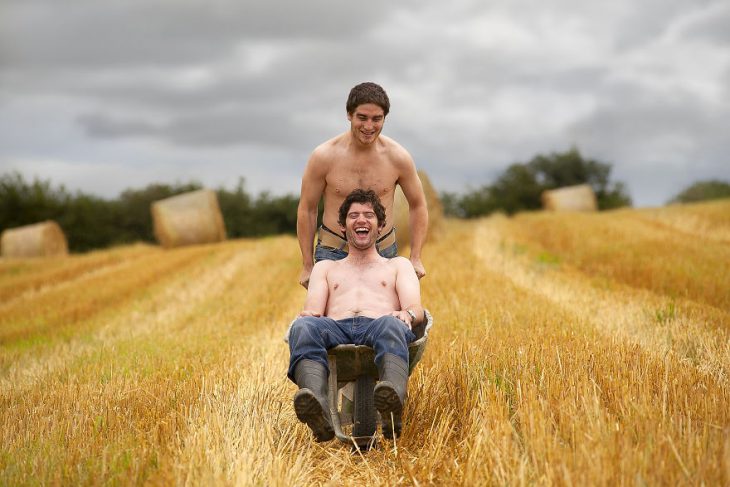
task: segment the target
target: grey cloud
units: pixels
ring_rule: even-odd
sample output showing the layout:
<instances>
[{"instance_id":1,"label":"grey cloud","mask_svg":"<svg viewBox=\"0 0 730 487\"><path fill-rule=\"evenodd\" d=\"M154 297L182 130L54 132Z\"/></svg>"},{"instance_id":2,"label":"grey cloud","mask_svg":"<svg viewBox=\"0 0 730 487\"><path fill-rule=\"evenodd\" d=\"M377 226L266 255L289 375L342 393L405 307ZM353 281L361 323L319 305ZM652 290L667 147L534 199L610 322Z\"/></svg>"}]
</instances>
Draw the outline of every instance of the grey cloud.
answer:
<instances>
[{"instance_id":1,"label":"grey cloud","mask_svg":"<svg viewBox=\"0 0 730 487\"><path fill-rule=\"evenodd\" d=\"M590 153L600 155L616 165L616 174L628 181L638 204L659 204L694 180L711 177L730 177L730 172L727 167L730 144L726 136L726 123L730 118L730 107L704 107L701 101L690 95L674 93L671 97L660 96L632 85L618 85L606 93L606 99L600 108L588 117L575 124L570 131L575 139Z\"/></svg>"},{"instance_id":2,"label":"grey cloud","mask_svg":"<svg viewBox=\"0 0 730 487\"><path fill-rule=\"evenodd\" d=\"M86 114L77 117L77 122L83 127L87 134L93 137L106 138L112 138L142 136L152 136L160 133L163 129L160 125L138 119L134 120L128 119L123 120L119 119L115 119L96 113Z\"/></svg>"},{"instance_id":3,"label":"grey cloud","mask_svg":"<svg viewBox=\"0 0 730 487\"><path fill-rule=\"evenodd\" d=\"M298 123L286 113L254 108L239 107L235 110L207 111L175 117L164 123L155 122L139 118L123 118L101 113L89 113L78 117L77 122L89 136L97 138L154 138L164 140L173 145L184 147L205 147L216 146L221 147L244 144L276 147L303 147L312 142L318 134L315 127Z\"/></svg>"},{"instance_id":4,"label":"grey cloud","mask_svg":"<svg viewBox=\"0 0 730 487\"><path fill-rule=\"evenodd\" d=\"M588 117L575 125L571 131L583 140L591 139L595 144L630 149L638 144L650 143L653 139L678 136L689 137L698 147L701 140L718 136L723 129L718 124L721 118L730 114L715 113L703 105L702 101L687 93L673 93L669 96L658 94L634 84L616 83L608 86L601 94L603 101L598 109Z\"/></svg>"},{"instance_id":5,"label":"grey cloud","mask_svg":"<svg viewBox=\"0 0 730 487\"><path fill-rule=\"evenodd\" d=\"M461 189L468 181L478 186L492 180L508 163L527 160L537 153L567 149L573 142L591 156L605 159L633 178L656 164L645 157L666 148L667 140L684 141L673 156L678 167L690 160L710 171L721 172L718 162L730 149L720 133L729 112L726 106L709 107L682 87L681 68L670 52L677 33L689 39L723 39L717 8L686 0L650 0L646 3L512 0L486 3L476 0L449 3L415 2L388 4L383 0L360 9L349 3L320 0L309 2L76 1L24 0L4 5L0 21L0 102L12 99L14 108L33 98L38 115L45 100L62 101L66 121L77 124L66 131L83 133L77 153L86 153L85 145L97 147L102 158L106 140L118 142L109 151L122 145L157 155L164 153L172 161L184 154L256 152L264 157L303 160L315 145L345 129L344 103L349 87L365 79L382 83L394 103L383 133L395 137L447 189ZM482 42L479 22L484 16L497 31L506 22L500 42ZM247 66L245 53L260 48L269 55L261 65ZM656 68L676 77L652 91L639 83L656 83ZM189 69L200 69L204 79L186 83L184 77ZM526 38L517 48L509 43L512 27ZM648 65L646 52L659 52L658 68ZM706 76L694 88L722 82ZM556 111L556 124L538 110ZM598 108L588 116L582 116L594 103ZM469 25L468 35L462 35L461 25ZM52 157L62 157L60 149L53 149ZM613 80L633 78L636 84ZM719 41L707 49L722 49Z\"/></svg>"},{"instance_id":6,"label":"grey cloud","mask_svg":"<svg viewBox=\"0 0 730 487\"><path fill-rule=\"evenodd\" d=\"M683 33L688 39L700 39L709 41L721 46L726 46L730 44L730 4L718 2L703 12L704 14L697 17L686 26Z\"/></svg>"},{"instance_id":7,"label":"grey cloud","mask_svg":"<svg viewBox=\"0 0 730 487\"><path fill-rule=\"evenodd\" d=\"M381 18L381 12L388 6L384 0L370 2L367 9L356 10L346 2L330 2L326 0L312 0L305 2L261 1L219 2L151 2L140 0L64 2L63 8L53 8L57 2L18 2L4 8L0 38L3 47L0 53L4 64L24 67L51 66L167 65L208 61L226 56L241 42L252 39L335 39L362 36Z\"/></svg>"}]
</instances>

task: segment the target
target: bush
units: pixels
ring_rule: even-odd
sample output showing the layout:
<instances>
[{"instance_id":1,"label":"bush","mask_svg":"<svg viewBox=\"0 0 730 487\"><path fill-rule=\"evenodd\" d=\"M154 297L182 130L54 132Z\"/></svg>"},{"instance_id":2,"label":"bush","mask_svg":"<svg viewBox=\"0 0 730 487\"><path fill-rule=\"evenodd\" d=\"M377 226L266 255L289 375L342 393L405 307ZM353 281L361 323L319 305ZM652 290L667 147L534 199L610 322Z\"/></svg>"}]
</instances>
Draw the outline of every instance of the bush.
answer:
<instances>
[{"instance_id":1,"label":"bush","mask_svg":"<svg viewBox=\"0 0 730 487\"><path fill-rule=\"evenodd\" d=\"M730 197L730 183L718 180L697 181L686 188L669 201L669 203L685 203L724 198Z\"/></svg>"},{"instance_id":2,"label":"bush","mask_svg":"<svg viewBox=\"0 0 730 487\"><path fill-rule=\"evenodd\" d=\"M106 199L82 193L70 194L63 187L55 188L47 181L26 182L20 173L0 176L0 230L39 222L50 219L57 221L66 235L70 250L76 252L138 241L155 242L150 205L155 201L186 192L203 188L200 183L153 184L141 189L127 189L116 199ZM228 236L232 238L258 236L283 233L295 234L298 198L292 195L272 196L267 192L261 193L254 201L245 191L243 177L233 190L218 189L217 193Z\"/></svg>"},{"instance_id":3,"label":"bush","mask_svg":"<svg viewBox=\"0 0 730 487\"><path fill-rule=\"evenodd\" d=\"M481 216L499 210L511 214L525 210L533 210L541 208L541 195L543 191L578 184L589 184L593 189L597 198L599 209L607 209L631 205L631 200L623 184L619 182L610 183L610 164L584 158L575 147L564 153L554 153L547 156L539 155L526 163L516 163L509 166L497 179L494 183L469 192L460 197L450 193L443 194L449 204L445 205L447 214L469 218Z\"/></svg>"}]
</instances>

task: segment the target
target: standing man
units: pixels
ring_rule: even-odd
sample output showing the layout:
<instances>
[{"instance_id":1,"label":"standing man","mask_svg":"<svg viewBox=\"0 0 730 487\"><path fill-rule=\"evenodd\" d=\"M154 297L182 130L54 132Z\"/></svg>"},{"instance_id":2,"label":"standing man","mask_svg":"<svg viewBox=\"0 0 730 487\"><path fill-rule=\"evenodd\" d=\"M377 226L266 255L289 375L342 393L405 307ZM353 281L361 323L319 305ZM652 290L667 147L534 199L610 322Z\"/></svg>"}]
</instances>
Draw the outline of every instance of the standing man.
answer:
<instances>
[{"instance_id":1,"label":"standing man","mask_svg":"<svg viewBox=\"0 0 730 487\"><path fill-rule=\"evenodd\" d=\"M385 210L387 223L376 243L376 249L380 255L390 258L397 256L394 221L394 199L396 184L401 186L410 208L411 248L410 261L419 279L426 273L421 260L421 251L427 234L428 215L425 195L412 158L406 150L392 139L380 134L390 107L389 99L383 88L373 82L356 85L350 92L346 106L350 129L318 146L312 153L306 166L302 180L301 195L297 216L297 234L303 258L303 267L299 281L306 289L315 261L338 260L347 256L348 246L345 236L338 232L338 210L346 195L358 188L373 190L381 200ZM322 226L318 230L316 248L313 253L313 242L316 230L318 203L324 195L324 210Z\"/></svg>"}]
</instances>

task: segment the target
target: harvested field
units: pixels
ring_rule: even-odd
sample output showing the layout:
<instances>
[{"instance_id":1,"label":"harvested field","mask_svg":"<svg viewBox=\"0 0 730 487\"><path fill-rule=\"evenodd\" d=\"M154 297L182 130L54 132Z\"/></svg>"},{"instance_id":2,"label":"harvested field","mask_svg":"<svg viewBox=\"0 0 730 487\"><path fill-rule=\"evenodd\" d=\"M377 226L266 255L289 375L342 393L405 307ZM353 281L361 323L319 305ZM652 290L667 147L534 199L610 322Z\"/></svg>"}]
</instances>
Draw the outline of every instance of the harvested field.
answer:
<instances>
[{"instance_id":1,"label":"harvested field","mask_svg":"<svg viewBox=\"0 0 730 487\"><path fill-rule=\"evenodd\" d=\"M336 441L316 445L305 426L297 422L290 401L296 387L285 379L288 351L281 336L303 303L304 290L298 286L299 251L294 237L242 240L167 250L139 245L59 259L0 261L0 485L42 484L385 485L556 485L730 485L730 200L693 205L587 214L531 213L466 222L445 220L440 238L425 247L423 258L428 274L422 282L424 303L436 319L426 354L412 376L403 436L396 444L382 440L379 449L359 455Z\"/></svg>"}]
</instances>

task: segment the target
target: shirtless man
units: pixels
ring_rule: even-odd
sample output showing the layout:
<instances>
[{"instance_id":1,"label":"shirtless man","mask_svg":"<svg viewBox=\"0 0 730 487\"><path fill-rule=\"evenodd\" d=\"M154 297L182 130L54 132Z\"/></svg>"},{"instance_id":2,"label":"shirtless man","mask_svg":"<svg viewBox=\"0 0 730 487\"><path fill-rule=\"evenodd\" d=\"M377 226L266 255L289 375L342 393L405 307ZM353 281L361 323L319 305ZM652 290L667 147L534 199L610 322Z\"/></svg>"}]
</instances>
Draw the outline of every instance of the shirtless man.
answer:
<instances>
[{"instance_id":1,"label":"shirtless man","mask_svg":"<svg viewBox=\"0 0 730 487\"><path fill-rule=\"evenodd\" d=\"M421 259L421 251L427 234L428 216L425 195L412 158L406 150L392 139L380 134L390 107L389 100L384 90L376 83L361 83L351 90L346 105L347 115L351 129L323 143L314 150L307 164L302 178L301 195L297 216L297 234L303 258L303 269L298 282L307 288L314 262L326 259L335 260L344 258L347 254L345 237L336 233L338 225L338 209L346 195L356 188L371 189L378 195L384 205L387 222L393 222L393 205L396 184L400 184L410 208L411 248L410 260L419 279L426 274ZM395 231L391 223L387 223L376 246L379 254L390 258L396 256ZM324 214L313 259L313 242L316 228L318 204L324 194Z\"/></svg>"},{"instance_id":2,"label":"shirtless man","mask_svg":"<svg viewBox=\"0 0 730 487\"><path fill-rule=\"evenodd\" d=\"M385 209L374 192L357 189L348 195L338 210L339 229L345 234L350 251L343 260L322 260L313 266L304 309L292 325L289 335L290 361L288 377L300 387L294 398L294 406L297 417L311 428L318 442L334 438L327 398L328 382L327 350L341 344L351 343L371 346L375 351L375 363L378 369L380 381L374 389L374 403L383 418L383 435L389 439L401 432L401 417L407 390L408 368L408 344L416 339L411 327L421 324L426 318L421 304L419 283L410 261L404 257L386 258L378 254L374 244L386 225Z\"/></svg>"}]
</instances>

